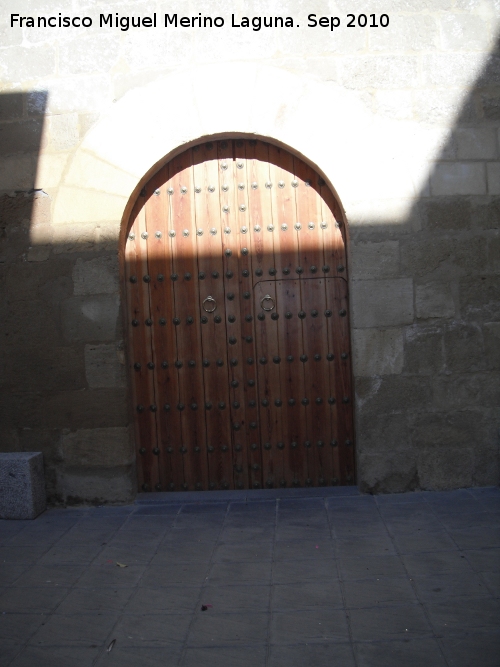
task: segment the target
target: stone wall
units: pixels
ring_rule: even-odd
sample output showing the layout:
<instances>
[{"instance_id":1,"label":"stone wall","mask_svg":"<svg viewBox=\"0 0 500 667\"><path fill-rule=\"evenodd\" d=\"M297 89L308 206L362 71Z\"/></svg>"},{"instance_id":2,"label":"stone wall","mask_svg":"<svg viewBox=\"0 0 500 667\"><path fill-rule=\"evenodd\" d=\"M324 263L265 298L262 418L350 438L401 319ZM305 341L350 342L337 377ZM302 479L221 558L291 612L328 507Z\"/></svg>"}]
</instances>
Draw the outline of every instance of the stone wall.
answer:
<instances>
[{"instance_id":1,"label":"stone wall","mask_svg":"<svg viewBox=\"0 0 500 667\"><path fill-rule=\"evenodd\" d=\"M313 163L338 193L349 223L349 267L356 404L358 482L363 490L379 492L495 484L499 481L500 371L500 153L500 58L496 44L500 7L494 0L387 0L383 9L391 18L389 29L307 29L307 13L341 16L365 9L360 1L286 3L286 12L302 24L299 29L159 29L151 30L9 28L9 13L91 15L96 23L100 11L148 15L172 10L160 2L37 2L8 2L0 19L0 282L4 296L1 307L1 451L44 451L49 499L56 503L129 501L136 491L131 421L122 325L118 251L131 202L148 176L172 154L203 137L250 133L286 145ZM222 15L230 25L230 10L214 0L179 4L179 13ZM248 2L244 14L280 14L280 4Z\"/></svg>"}]
</instances>

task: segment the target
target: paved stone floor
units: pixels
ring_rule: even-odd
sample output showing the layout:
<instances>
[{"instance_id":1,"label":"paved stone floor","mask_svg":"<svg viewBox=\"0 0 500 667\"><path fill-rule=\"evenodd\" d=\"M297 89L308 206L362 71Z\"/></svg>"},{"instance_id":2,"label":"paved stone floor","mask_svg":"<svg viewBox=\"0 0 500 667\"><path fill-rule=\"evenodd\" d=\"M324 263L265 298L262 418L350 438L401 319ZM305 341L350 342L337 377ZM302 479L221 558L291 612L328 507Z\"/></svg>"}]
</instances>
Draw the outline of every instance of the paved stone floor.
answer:
<instances>
[{"instance_id":1,"label":"paved stone floor","mask_svg":"<svg viewBox=\"0 0 500 667\"><path fill-rule=\"evenodd\" d=\"M152 495L132 506L49 510L34 521L0 521L0 667L145 667L153 665L211 667L326 667L498 667L500 663L500 489L489 488L440 493L417 493L373 497L359 495L356 489L313 490L306 498L300 491L211 494L200 504L195 495L168 497L165 502L151 503Z\"/></svg>"}]
</instances>

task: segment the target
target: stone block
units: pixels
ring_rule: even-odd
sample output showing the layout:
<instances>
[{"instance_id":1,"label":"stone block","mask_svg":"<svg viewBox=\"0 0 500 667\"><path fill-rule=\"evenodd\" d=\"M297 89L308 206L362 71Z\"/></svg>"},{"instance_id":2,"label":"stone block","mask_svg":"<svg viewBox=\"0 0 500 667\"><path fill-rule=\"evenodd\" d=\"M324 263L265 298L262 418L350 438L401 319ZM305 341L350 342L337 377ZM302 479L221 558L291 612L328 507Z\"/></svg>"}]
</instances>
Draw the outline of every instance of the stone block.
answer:
<instances>
[{"instance_id":1,"label":"stone block","mask_svg":"<svg viewBox=\"0 0 500 667\"><path fill-rule=\"evenodd\" d=\"M87 189L63 186L59 189L59 193L55 204L53 218L54 225L68 223L85 223L112 220L121 220L127 201L126 197Z\"/></svg>"},{"instance_id":2,"label":"stone block","mask_svg":"<svg viewBox=\"0 0 500 667\"><path fill-rule=\"evenodd\" d=\"M35 182L35 188L45 190L58 187L62 179L62 175L68 158L68 154L41 153L38 158Z\"/></svg>"},{"instance_id":3,"label":"stone block","mask_svg":"<svg viewBox=\"0 0 500 667\"><path fill-rule=\"evenodd\" d=\"M354 375L359 376L388 375L401 373L403 365L403 335L401 329L357 329L353 331Z\"/></svg>"},{"instance_id":4,"label":"stone block","mask_svg":"<svg viewBox=\"0 0 500 667\"><path fill-rule=\"evenodd\" d=\"M493 91L483 91L478 95L480 102L482 114L482 117L487 120L494 121L500 120L500 96L494 88Z\"/></svg>"},{"instance_id":5,"label":"stone block","mask_svg":"<svg viewBox=\"0 0 500 667\"><path fill-rule=\"evenodd\" d=\"M418 80L418 58L414 56L391 55L381 56L347 57L341 58L339 64L339 81L345 88L373 88L384 89L409 87L407 83Z\"/></svg>"},{"instance_id":6,"label":"stone block","mask_svg":"<svg viewBox=\"0 0 500 667\"><path fill-rule=\"evenodd\" d=\"M488 159L488 160L497 158L497 148L496 133L493 128L460 128L455 131L455 138L457 145L457 153L458 159L463 160Z\"/></svg>"},{"instance_id":7,"label":"stone block","mask_svg":"<svg viewBox=\"0 0 500 667\"><path fill-rule=\"evenodd\" d=\"M114 294L118 294L119 290L119 275L118 259L116 255L112 256L106 256L88 260L78 258L73 269L74 295Z\"/></svg>"},{"instance_id":8,"label":"stone block","mask_svg":"<svg viewBox=\"0 0 500 667\"><path fill-rule=\"evenodd\" d=\"M111 344L91 345L85 345L85 369L87 381L90 388L103 388L126 387L123 345L120 343L109 343Z\"/></svg>"},{"instance_id":9,"label":"stone block","mask_svg":"<svg viewBox=\"0 0 500 667\"><path fill-rule=\"evenodd\" d=\"M451 288L450 284L442 283L430 283L423 285L416 285L415 292L416 313L417 319L440 318L448 318L455 315L455 307Z\"/></svg>"},{"instance_id":10,"label":"stone block","mask_svg":"<svg viewBox=\"0 0 500 667\"><path fill-rule=\"evenodd\" d=\"M124 467L110 468L103 468L99 470L95 468L85 469L58 469L57 474L57 480L56 485L58 496L66 505L76 505L86 503L95 505L132 502L137 493L137 484L134 465Z\"/></svg>"},{"instance_id":11,"label":"stone block","mask_svg":"<svg viewBox=\"0 0 500 667\"><path fill-rule=\"evenodd\" d=\"M419 485L422 490L446 490L472 486L474 467L474 451L472 447L441 447L431 450L423 450L418 453L417 462Z\"/></svg>"},{"instance_id":12,"label":"stone block","mask_svg":"<svg viewBox=\"0 0 500 667\"><path fill-rule=\"evenodd\" d=\"M472 205L469 198L460 198L454 197L427 201L422 208L423 228L426 230L466 230L471 227Z\"/></svg>"},{"instance_id":13,"label":"stone block","mask_svg":"<svg viewBox=\"0 0 500 667\"><path fill-rule=\"evenodd\" d=\"M5 92L0 96L0 121L20 119L24 112L24 93L9 92L11 93ZM3 42L0 35L0 43L4 43ZM13 32L10 29L9 32Z\"/></svg>"},{"instance_id":14,"label":"stone block","mask_svg":"<svg viewBox=\"0 0 500 667\"><path fill-rule=\"evenodd\" d=\"M376 95L377 113L384 116L397 120L408 120L413 118L413 96L411 90L377 90Z\"/></svg>"},{"instance_id":15,"label":"stone block","mask_svg":"<svg viewBox=\"0 0 500 667\"><path fill-rule=\"evenodd\" d=\"M435 53L431 53L422 57L422 68L424 83L426 88L430 85L434 87L441 86L445 89L452 87L456 88L468 86L473 78L475 73L479 74L484 66L484 55L481 53L455 53L451 54ZM457 91L449 91L452 96L455 97L458 111L463 97L462 91L457 96ZM430 90L425 90L421 93L429 94ZM467 19L469 15L464 15Z\"/></svg>"},{"instance_id":16,"label":"stone block","mask_svg":"<svg viewBox=\"0 0 500 667\"><path fill-rule=\"evenodd\" d=\"M471 162L451 162L449 163L437 163L430 178L431 191L432 195L477 195L486 194L486 180L485 165L481 163Z\"/></svg>"},{"instance_id":17,"label":"stone block","mask_svg":"<svg viewBox=\"0 0 500 667\"><path fill-rule=\"evenodd\" d=\"M432 88L426 87L413 91L414 107L414 111L415 117L423 123L432 124L449 127L455 122L459 113L462 121L471 121L476 119L476 110L471 100L467 99L464 100L462 95L457 90L449 89L444 81L441 88ZM446 159L448 151L443 155L436 154L435 158ZM438 62L435 67L440 67ZM463 70L460 71L463 76Z\"/></svg>"},{"instance_id":18,"label":"stone block","mask_svg":"<svg viewBox=\"0 0 500 667\"><path fill-rule=\"evenodd\" d=\"M0 453L0 519L33 519L46 509L46 498L42 452L15 452L13 453Z\"/></svg>"},{"instance_id":19,"label":"stone block","mask_svg":"<svg viewBox=\"0 0 500 667\"><path fill-rule=\"evenodd\" d=\"M112 388L57 392L50 395L40 397L31 395L19 401L19 395L11 400L11 405L17 401L16 416L17 422L34 428L55 429L67 428L72 430L85 429L120 427L128 425L130 407L126 391L122 389ZM31 413L27 416L26 411L31 405Z\"/></svg>"},{"instance_id":20,"label":"stone block","mask_svg":"<svg viewBox=\"0 0 500 667\"><path fill-rule=\"evenodd\" d=\"M106 73L112 69L119 57L120 49L120 33L116 33L104 36L98 32L90 37L81 37L75 39L62 41L59 50L59 74L73 77L79 74Z\"/></svg>"},{"instance_id":21,"label":"stone block","mask_svg":"<svg viewBox=\"0 0 500 667\"><path fill-rule=\"evenodd\" d=\"M17 121L8 124L8 131L0 131L0 154L2 158L6 156L20 153L27 154L27 153L38 154L42 146L43 119L36 118L36 119Z\"/></svg>"},{"instance_id":22,"label":"stone block","mask_svg":"<svg viewBox=\"0 0 500 667\"><path fill-rule=\"evenodd\" d=\"M401 52L416 51L431 51L435 49L439 41L439 35L436 20L434 16L424 14L409 16L405 14L401 16L397 14L391 17L391 30L373 30L369 31L369 48L373 51L397 51Z\"/></svg>"},{"instance_id":23,"label":"stone block","mask_svg":"<svg viewBox=\"0 0 500 667\"><path fill-rule=\"evenodd\" d=\"M84 363L81 349L75 349L71 347L59 347L55 341L46 340L44 345L40 345L36 347L23 347L22 351L12 352L8 355L5 365L5 376L12 390L18 392L26 391L28 385L30 392L45 392L83 389L85 385Z\"/></svg>"},{"instance_id":24,"label":"stone block","mask_svg":"<svg viewBox=\"0 0 500 667\"><path fill-rule=\"evenodd\" d=\"M82 188L88 188L125 196L129 196L138 183L136 177L119 170L97 158L82 151L80 151L73 160L66 176L65 184Z\"/></svg>"},{"instance_id":25,"label":"stone block","mask_svg":"<svg viewBox=\"0 0 500 667\"><path fill-rule=\"evenodd\" d=\"M486 358L486 370L500 370L500 322L494 322L490 323L487 323L483 325L484 350Z\"/></svg>"},{"instance_id":26,"label":"stone block","mask_svg":"<svg viewBox=\"0 0 500 667\"><path fill-rule=\"evenodd\" d=\"M435 376L433 382L434 409L442 411L464 410L476 407L495 407L500 405L500 378L498 374L493 372L486 372L482 373L470 373Z\"/></svg>"},{"instance_id":27,"label":"stone block","mask_svg":"<svg viewBox=\"0 0 500 667\"><path fill-rule=\"evenodd\" d=\"M123 427L107 428L83 429L68 433L64 433L61 437L60 446L63 460L66 466L73 467L98 468L111 468L129 465L134 461L135 457L134 449L131 442L128 427Z\"/></svg>"},{"instance_id":28,"label":"stone block","mask_svg":"<svg viewBox=\"0 0 500 667\"><path fill-rule=\"evenodd\" d=\"M432 403L431 378L423 377L397 375L374 378L355 378L356 396L356 405L360 415L370 416L379 415L390 415L398 413L409 414L413 412L421 412L429 409Z\"/></svg>"},{"instance_id":29,"label":"stone block","mask_svg":"<svg viewBox=\"0 0 500 667\"><path fill-rule=\"evenodd\" d=\"M463 13L458 13L448 12L439 19L442 47L444 50L455 51L488 51L491 43L490 33L488 23L481 16L473 14L469 12Z\"/></svg>"},{"instance_id":30,"label":"stone block","mask_svg":"<svg viewBox=\"0 0 500 667\"><path fill-rule=\"evenodd\" d=\"M472 276L470 277L461 279L459 283L459 294L460 307L462 316L469 320L482 321L500 321L500 282L497 276Z\"/></svg>"},{"instance_id":31,"label":"stone block","mask_svg":"<svg viewBox=\"0 0 500 667\"><path fill-rule=\"evenodd\" d=\"M95 250L97 245L96 233L97 223L73 223L71 224L61 224L53 225L53 250L54 254L62 254L91 251Z\"/></svg>"},{"instance_id":32,"label":"stone block","mask_svg":"<svg viewBox=\"0 0 500 667\"><path fill-rule=\"evenodd\" d=\"M472 215L472 224L476 227L482 229L500 229L500 198L498 197L486 198L482 197L473 202Z\"/></svg>"},{"instance_id":33,"label":"stone block","mask_svg":"<svg viewBox=\"0 0 500 667\"><path fill-rule=\"evenodd\" d=\"M56 66L56 47L46 44L27 48L23 46L15 46L2 50L2 56L3 78L8 80L13 83L18 84L35 79L39 79L55 74Z\"/></svg>"},{"instance_id":34,"label":"stone block","mask_svg":"<svg viewBox=\"0 0 500 667\"><path fill-rule=\"evenodd\" d=\"M481 441L485 431L485 422L482 413L478 410L469 409L449 412L424 412L412 416L411 429L411 438L414 447L420 451L424 450L429 451L434 449L449 448L472 447Z\"/></svg>"},{"instance_id":35,"label":"stone block","mask_svg":"<svg viewBox=\"0 0 500 667\"><path fill-rule=\"evenodd\" d=\"M35 175L35 161L34 156L28 155L16 155L3 158L0 163L0 181L2 189L11 190L29 191L33 188ZM2 132L0 128L0 137Z\"/></svg>"},{"instance_id":36,"label":"stone block","mask_svg":"<svg viewBox=\"0 0 500 667\"><path fill-rule=\"evenodd\" d=\"M365 493L394 493L412 491L419 488L419 482L417 473L416 456L412 450L406 451L393 451L382 454L364 452L358 456L358 483L361 491Z\"/></svg>"},{"instance_id":37,"label":"stone block","mask_svg":"<svg viewBox=\"0 0 500 667\"><path fill-rule=\"evenodd\" d=\"M84 341L88 342L99 341L109 341L116 338L117 324L119 309L119 297L115 295L96 295L83 297L74 297L63 302L62 307L62 324L64 337L69 341Z\"/></svg>"},{"instance_id":38,"label":"stone block","mask_svg":"<svg viewBox=\"0 0 500 667\"><path fill-rule=\"evenodd\" d=\"M409 427L407 415L402 413L396 414L374 414L367 412L366 413L361 410L357 416L356 433L357 453L378 454L390 451L406 450L411 448L411 443Z\"/></svg>"},{"instance_id":39,"label":"stone block","mask_svg":"<svg viewBox=\"0 0 500 667\"><path fill-rule=\"evenodd\" d=\"M499 451L497 442L490 446L477 446L474 451L474 457L473 486L498 486L500 478ZM497 431L499 426L497 419Z\"/></svg>"},{"instance_id":40,"label":"stone block","mask_svg":"<svg viewBox=\"0 0 500 667\"><path fill-rule=\"evenodd\" d=\"M407 373L423 375L433 375L443 372L444 368L444 351L443 332L440 326L428 327L423 327L418 324L412 327L408 327L405 333L404 372Z\"/></svg>"},{"instance_id":41,"label":"stone block","mask_svg":"<svg viewBox=\"0 0 500 667\"><path fill-rule=\"evenodd\" d=\"M358 328L370 328L392 326L411 323L414 317L413 308L413 281L409 278L402 279L361 281L353 281L352 287L353 327Z\"/></svg>"},{"instance_id":42,"label":"stone block","mask_svg":"<svg viewBox=\"0 0 500 667\"><path fill-rule=\"evenodd\" d=\"M453 277L482 271L487 261L487 240L484 236L477 234L432 234L428 233L402 239L400 249L402 270L410 275L420 276L437 281L448 282Z\"/></svg>"},{"instance_id":43,"label":"stone block","mask_svg":"<svg viewBox=\"0 0 500 667\"><path fill-rule=\"evenodd\" d=\"M51 91L47 101L47 110L48 114L72 113L76 110L80 113L100 112L112 102L112 84L110 78L105 75L90 75L76 77L46 78L42 85ZM28 94L28 112L32 114L40 113L41 98L45 91L33 89Z\"/></svg>"},{"instance_id":44,"label":"stone block","mask_svg":"<svg viewBox=\"0 0 500 667\"><path fill-rule=\"evenodd\" d=\"M351 245L350 264L351 275L355 276L356 280L360 280L374 278L384 278L397 276L399 272L399 241L386 241L378 243L357 243Z\"/></svg>"},{"instance_id":45,"label":"stone block","mask_svg":"<svg viewBox=\"0 0 500 667\"><path fill-rule=\"evenodd\" d=\"M488 194L493 195L500 195L500 162L492 162L486 164L487 172L487 176Z\"/></svg>"},{"instance_id":46,"label":"stone block","mask_svg":"<svg viewBox=\"0 0 500 667\"><path fill-rule=\"evenodd\" d=\"M466 372L474 372L486 369L486 363L481 326L475 323L456 322L447 326L444 334L445 356L447 370L455 373Z\"/></svg>"},{"instance_id":47,"label":"stone block","mask_svg":"<svg viewBox=\"0 0 500 667\"><path fill-rule=\"evenodd\" d=\"M47 125L48 141L52 149L59 151L68 150L76 146L79 142L78 113L65 113L67 114L50 115L47 120Z\"/></svg>"}]
</instances>

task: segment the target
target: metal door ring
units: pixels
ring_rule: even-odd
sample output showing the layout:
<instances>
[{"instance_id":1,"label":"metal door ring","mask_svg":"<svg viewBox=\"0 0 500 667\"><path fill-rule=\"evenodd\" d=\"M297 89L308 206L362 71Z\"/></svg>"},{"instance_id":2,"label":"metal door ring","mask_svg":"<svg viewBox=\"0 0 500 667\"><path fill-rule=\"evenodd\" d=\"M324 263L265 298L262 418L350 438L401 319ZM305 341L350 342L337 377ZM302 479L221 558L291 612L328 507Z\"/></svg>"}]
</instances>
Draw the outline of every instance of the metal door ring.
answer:
<instances>
[{"instance_id":1,"label":"metal door ring","mask_svg":"<svg viewBox=\"0 0 500 667\"><path fill-rule=\"evenodd\" d=\"M213 313L216 309L217 307L216 300L211 296L207 296L204 300L202 305L205 312L209 313ZM208 306L207 308L207 304L211 304Z\"/></svg>"},{"instance_id":2,"label":"metal door ring","mask_svg":"<svg viewBox=\"0 0 500 667\"><path fill-rule=\"evenodd\" d=\"M265 295L260 301L261 307L264 311L272 311L275 307L275 302L273 298L269 295ZM263 304L266 302L270 302L271 304L269 308L269 304L265 304L267 305L267 307Z\"/></svg>"}]
</instances>

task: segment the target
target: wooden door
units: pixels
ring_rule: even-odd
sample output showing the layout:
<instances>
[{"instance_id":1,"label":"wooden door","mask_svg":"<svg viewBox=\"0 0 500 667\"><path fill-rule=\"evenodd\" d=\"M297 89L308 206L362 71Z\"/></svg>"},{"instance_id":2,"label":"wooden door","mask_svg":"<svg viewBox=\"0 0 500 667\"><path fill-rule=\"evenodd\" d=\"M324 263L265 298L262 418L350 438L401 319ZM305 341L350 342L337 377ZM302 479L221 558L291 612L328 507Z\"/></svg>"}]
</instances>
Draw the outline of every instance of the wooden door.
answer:
<instances>
[{"instance_id":1,"label":"wooden door","mask_svg":"<svg viewBox=\"0 0 500 667\"><path fill-rule=\"evenodd\" d=\"M335 485L354 483L354 443L345 232L338 203L321 178L301 160L268 143L252 140L225 140L200 144L173 159L148 182L133 208L123 256L126 285L129 358L134 403L139 484L141 490L188 490Z\"/></svg>"}]
</instances>

